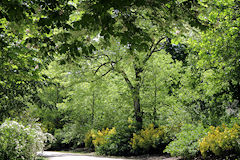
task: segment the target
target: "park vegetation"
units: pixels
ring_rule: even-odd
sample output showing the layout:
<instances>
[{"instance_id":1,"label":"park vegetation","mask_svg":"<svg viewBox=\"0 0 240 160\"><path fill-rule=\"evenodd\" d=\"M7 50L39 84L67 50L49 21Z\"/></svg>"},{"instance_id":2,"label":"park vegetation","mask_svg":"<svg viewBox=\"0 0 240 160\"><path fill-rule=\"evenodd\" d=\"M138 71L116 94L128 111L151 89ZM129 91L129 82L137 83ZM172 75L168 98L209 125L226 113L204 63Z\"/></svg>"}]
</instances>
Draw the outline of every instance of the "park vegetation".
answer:
<instances>
[{"instance_id":1,"label":"park vegetation","mask_svg":"<svg viewBox=\"0 0 240 160\"><path fill-rule=\"evenodd\" d=\"M31 159L36 159L37 152L45 149L58 150L84 148L102 155L135 156L146 154L168 154L188 159L198 158L203 159L220 159L224 158L237 159L240 154L240 39L240 0L117 0L84 0L80 1L76 0L1 0L0 5L0 137L0 159L6 160Z\"/></svg>"}]
</instances>

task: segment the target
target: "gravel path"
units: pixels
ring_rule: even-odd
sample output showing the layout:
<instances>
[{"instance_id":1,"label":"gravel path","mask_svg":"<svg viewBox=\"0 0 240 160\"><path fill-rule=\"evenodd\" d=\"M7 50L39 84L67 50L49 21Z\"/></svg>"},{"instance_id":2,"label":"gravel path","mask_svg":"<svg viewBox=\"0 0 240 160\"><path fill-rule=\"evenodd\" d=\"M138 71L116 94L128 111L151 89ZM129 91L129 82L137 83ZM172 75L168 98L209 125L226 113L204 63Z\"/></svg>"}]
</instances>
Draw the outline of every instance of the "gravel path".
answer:
<instances>
[{"instance_id":1,"label":"gravel path","mask_svg":"<svg viewBox=\"0 0 240 160\"><path fill-rule=\"evenodd\" d=\"M50 160L178 160L178 158L171 157L169 158L162 156L157 156L145 157L141 157L135 158L137 157L131 158L124 158L106 157L100 157L93 155L89 155L74 153L55 152L51 151L44 151L43 153L39 153L39 155L43 156L49 159Z\"/></svg>"}]
</instances>

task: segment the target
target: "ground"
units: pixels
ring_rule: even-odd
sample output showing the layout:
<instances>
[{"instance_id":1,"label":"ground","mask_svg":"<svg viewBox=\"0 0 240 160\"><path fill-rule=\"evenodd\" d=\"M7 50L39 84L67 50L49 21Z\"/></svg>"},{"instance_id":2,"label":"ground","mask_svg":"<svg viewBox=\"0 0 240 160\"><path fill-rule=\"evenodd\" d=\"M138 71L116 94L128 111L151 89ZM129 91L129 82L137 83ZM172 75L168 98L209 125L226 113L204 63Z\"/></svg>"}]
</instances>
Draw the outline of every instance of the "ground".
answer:
<instances>
[{"instance_id":1,"label":"ground","mask_svg":"<svg viewBox=\"0 0 240 160\"><path fill-rule=\"evenodd\" d=\"M157 156L148 156L132 157L128 158L110 157L105 157L97 156L93 154L83 154L75 153L59 152L47 151L42 152L44 153L40 153L38 154L48 158L50 160L176 160L180 159L175 157Z\"/></svg>"}]
</instances>

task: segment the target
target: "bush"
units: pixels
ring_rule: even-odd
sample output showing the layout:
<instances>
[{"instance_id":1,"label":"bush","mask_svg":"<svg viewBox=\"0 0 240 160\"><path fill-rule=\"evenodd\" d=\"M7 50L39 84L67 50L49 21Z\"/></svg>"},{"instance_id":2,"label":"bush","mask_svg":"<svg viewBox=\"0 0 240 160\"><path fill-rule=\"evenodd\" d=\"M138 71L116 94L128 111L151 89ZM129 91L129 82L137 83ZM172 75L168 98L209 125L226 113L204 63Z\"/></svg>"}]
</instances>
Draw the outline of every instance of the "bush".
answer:
<instances>
[{"instance_id":1,"label":"bush","mask_svg":"<svg viewBox=\"0 0 240 160\"><path fill-rule=\"evenodd\" d=\"M212 153L218 156L222 154L226 153L226 151L232 151L236 153L239 153L240 149L240 126L236 124L234 126L230 128L224 125L223 125L219 127L215 127L211 126L210 129L209 133L200 141L200 151L203 156L204 157L205 157L210 153Z\"/></svg>"},{"instance_id":2,"label":"bush","mask_svg":"<svg viewBox=\"0 0 240 160\"><path fill-rule=\"evenodd\" d=\"M168 143L172 141L176 138L176 134L180 132L181 130L181 128L183 124L181 123L177 123L175 124L166 124L165 127L164 131L165 131L166 142Z\"/></svg>"},{"instance_id":3,"label":"bush","mask_svg":"<svg viewBox=\"0 0 240 160\"><path fill-rule=\"evenodd\" d=\"M104 129L103 128L101 132L99 129L96 135L93 133L92 138L93 138L92 143L94 144L95 148L99 147L99 146L103 145L108 142L109 137L116 134L116 130L115 127L111 129L108 128Z\"/></svg>"},{"instance_id":4,"label":"bush","mask_svg":"<svg viewBox=\"0 0 240 160\"><path fill-rule=\"evenodd\" d=\"M114 134L105 136L106 141L105 142L105 143L101 145L96 148L97 153L105 155L109 155L124 156L129 156L133 154L132 149L130 143L129 143L132 137L135 130L135 129L133 126L124 124L126 125L119 126L116 130L116 133Z\"/></svg>"},{"instance_id":5,"label":"bush","mask_svg":"<svg viewBox=\"0 0 240 160\"><path fill-rule=\"evenodd\" d=\"M85 145L86 147L91 148L91 147L95 148L96 152L99 154L104 155L113 155L124 156L128 156L133 154L133 152L131 152L132 148L129 142L133 136L133 133L135 133L136 129L134 126L134 122L130 119L127 120L129 121L122 121L117 124L116 127L111 130L107 129L103 129L102 131L90 130L85 136L85 141L84 139Z\"/></svg>"},{"instance_id":6,"label":"bush","mask_svg":"<svg viewBox=\"0 0 240 160\"><path fill-rule=\"evenodd\" d=\"M169 144L164 151L171 154L171 156L175 156L192 157L196 155L199 151L199 143L198 141L207 134L208 129L206 129L201 125L196 126L191 124L186 124L181 127L181 132L177 133L176 135L176 139L169 143Z\"/></svg>"},{"instance_id":7,"label":"bush","mask_svg":"<svg viewBox=\"0 0 240 160\"><path fill-rule=\"evenodd\" d=\"M93 145L97 154L106 155L128 156L133 155L147 153L151 152L152 150L156 150L160 151L164 146L165 148L165 127L154 128L154 124L150 124L149 126L142 130L137 134L136 135L136 130L135 125L131 122L126 122L128 123L124 123L117 126L117 130L115 127L111 129L106 128L100 131L91 130L86 134L84 142L86 147L91 148Z\"/></svg>"},{"instance_id":8,"label":"bush","mask_svg":"<svg viewBox=\"0 0 240 160\"><path fill-rule=\"evenodd\" d=\"M76 122L77 123L68 123L61 129L56 129L54 135L55 136L57 140L55 144L54 145L54 149L62 150L61 149L61 148L65 149L68 148L75 149L79 147L83 147L84 143L83 144L85 137L86 133L89 129L89 127L80 123Z\"/></svg>"},{"instance_id":9,"label":"bush","mask_svg":"<svg viewBox=\"0 0 240 160\"><path fill-rule=\"evenodd\" d=\"M28 160L35 159L38 151L43 151L44 143L47 139L47 135L43 133L39 125L35 124L31 126L24 126L21 124L15 121L6 120L0 127L0 158L4 160L13 160L26 159Z\"/></svg>"},{"instance_id":10,"label":"bush","mask_svg":"<svg viewBox=\"0 0 240 160\"><path fill-rule=\"evenodd\" d=\"M149 126L144 129L143 129L138 133L134 133L130 143L134 152L138 153L136 154L148 153L157 149L162 149L165 144L165 138L166 140L165 133L165 127L160 127L156 128L155 129L153 124L150 124Z\"/></svg>"},{"instance_id":11,"label":"bush","mask_svg":"<svg viewBox=\"0 0 240 160\"><path fill-rule=\"evenodd\" d=\"M97 133L97 131L93 129L92 129L86 133L84 141L85 147L90 149L94 149L94 146L93 141L96 137Z\"/></svg>"}]
</instances>

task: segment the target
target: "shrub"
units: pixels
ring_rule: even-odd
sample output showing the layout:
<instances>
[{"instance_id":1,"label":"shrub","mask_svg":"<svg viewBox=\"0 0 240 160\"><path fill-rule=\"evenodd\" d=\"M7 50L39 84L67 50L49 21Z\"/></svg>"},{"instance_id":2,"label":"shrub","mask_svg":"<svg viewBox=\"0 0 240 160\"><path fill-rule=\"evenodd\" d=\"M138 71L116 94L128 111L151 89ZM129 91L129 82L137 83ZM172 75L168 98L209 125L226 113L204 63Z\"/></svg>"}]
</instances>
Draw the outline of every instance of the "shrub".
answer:
<instances>
[{"instance_id":1,"label":"shrub","mask_svg":"<svg viewBox=\"0 0 240 160\"><path fill-rule=\"evenodd\" d=\"M35 124L31 126L24 126L16 121L12 121L6 120L0 127L0 158L4 160L13 160L26 159L28 160L35 159L38 151L43 151L44 143L47 139L47 135L43 133L39 125Z\"/></svg>"},{"instance_id":2,"label":"shrub","mask_svg":"<svg viewBox=\"0 0 240 160\"><path fill-rule=\"evenodd\" d=\"M199 145L198 140L205 136L207 133L208 129L206 129L201 125L196 126L191 124L186 124L181 127L181 131L180 132L176 134L176 139L169 143L169 144L164 151L171 154L171 156L175 156L192 157L196 155L199 151Z\"/></svg>"},{"instance_id":3,"label":"shrub","mask_svg":"<svg viewBox=\"0 0 240 160\"><path fill-rule=\"evenodd\" d=\"M134 132L135 132L135 128L133 126L124 124L122 126L118 126L118 127L115 134L105 136L106 142L101 145L99 145L96 149L97 153L105 155L109 155L124 156L128 156L133 154L134 153L130 151L132 150L130 143L129 143L132 137Z\"/></svg>"},{"instance_id":4,"label":"shrub","mask_svg":"<svg viewBox=\"0 0 240 160\"><path fill-rule=\"evenodd\" d=\"M93 139L92 142L94 144L95 148L96 148L106 143L107 143L108 140L110 136L114 135L116 134L116 130L114 126L112 129L106 128L107 129L102 129L102 131L98 130L97 134L95 135L94 133L92 136Z\"/></svg>"},{"instance_id":5,"label":"shrub","mask_svg":"<svg viewBox=\"0 0 240 160\"><path fill-rule=\"evenodd\" d=\"M108 129L103 129L102 131L90 130L85 136L85 141L84 139L85 145L86 147L90 148L94 145L96 151L98 154L107 155L130 156L129 155L133 154L133 152L131 152L132 147L131 147L130 143L129 143L133 135L136 131L136 129L133 121L129 118L128 121L122 121L117 124L116 126L117 127L110 130Z\"/></svg>"},{"instance_id":6,"label":"shrub","mask_svg":"<svg viewBox=\"0 0 240 160\"><path fill-rule=\"evenodd\" d=\"M133 137L130 142L130 143L134 152L139 153L148 153L152 150L160 149L165 142L165 127L161 127L163 126L156 128L155 129L153 124L151 124L146 127L146 128L141 130L139 133L135 133L134 132Z\"/></svg>"},{"instance_id":7,"label":"shrub","mask_svg":"<svg viewBox=\"0 0 240 160\"><path fill-rule=\"evenodd\" d=\"M208 153L212 153L216 155L217 156L221 155L222 153L226 153L226 151L230 151L239 152L240 146L240 126L236 124L234 126L230 128L224 125L216 127L211 126L210 129L210 130L206 136L200 141L200 151L204 158L205 157L206 157Z\"/></svg>"},{"instance_id":8,"label":"shrub","mask_svg":"<svg viewBox=\"0 0 240 160\"><path fill-rule=\"evenodd\" d=\"M94 146L93 141L96 137L97 133L97 131L93 129L90 130L86 133L84 141L85 145L85 147L89 148L90 149L94 149Z\"/></svg>"},{"instance_id":9,"label":"shrub","mask_svg":"<svg viewBox=\"0 0 240 160\"><path fill-rule=\"evenodd\" d=\"M66 148L72 148L72 149L76 148L80 146L83 146L83 144L85 137L86 132L89 130L89 126L82 124L78 122L74 123L66 123L62 129L59 129L55 130L55 136L58 142L57 146L55 148L60 146ZM60 150L62 149L60 148L59 148Z\"/></svg>"},{"instance_id":10,"label":"shrub","mask_svg":"<svg viewBox=\"0 0 240 160\"><path fill-rule=\"evenodd\" d=\"M174 124L169 124L165 125L165 130L164 128L166 141L168 144L169 142L174 140L176 138L176 134L180 132L181 130L181 128L183 124L181 123L178 123Z\"/></svg>"}]
</instances>

